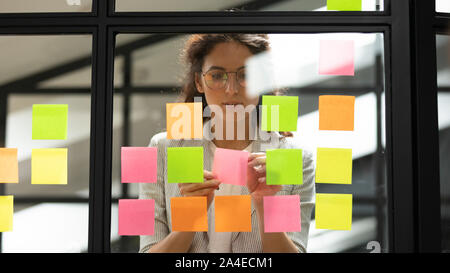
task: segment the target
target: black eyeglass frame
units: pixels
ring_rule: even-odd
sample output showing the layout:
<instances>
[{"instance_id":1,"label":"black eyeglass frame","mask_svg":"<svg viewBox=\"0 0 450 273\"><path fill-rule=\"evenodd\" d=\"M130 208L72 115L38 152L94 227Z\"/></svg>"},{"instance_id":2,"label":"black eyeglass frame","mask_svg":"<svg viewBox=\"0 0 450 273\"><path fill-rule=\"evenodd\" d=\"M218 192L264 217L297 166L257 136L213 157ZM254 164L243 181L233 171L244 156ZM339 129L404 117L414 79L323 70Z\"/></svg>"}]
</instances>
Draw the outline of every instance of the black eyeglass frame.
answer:
<instances>
[{"instance_id":1,"label":"black eyeglass frame","mask_svg":"<svg viewBox=\"0 0 450 273\"><path fill-rule=\"evenodd\" d=\"M212 87L208 85L208 81L205 79L206 84L210 89L217 90L225 90L230 78L228 75L228 74L233 73L231 74L236 74L236 80L239 86L245 89L246 85L242 85L241 81L239 81L237 76L240 71L247 69L244 67L242 67L237 70L228 72L223 69L215 68L209 69L209 70L205 72L201 71L201 74L204 78L205 76L205 75L212 71L221 71L225 73L226 73L227 77L225 83L223 87L219 89L215 88ZM245 83L245 80L244 81Z\"/></svg>"}]
</instances>

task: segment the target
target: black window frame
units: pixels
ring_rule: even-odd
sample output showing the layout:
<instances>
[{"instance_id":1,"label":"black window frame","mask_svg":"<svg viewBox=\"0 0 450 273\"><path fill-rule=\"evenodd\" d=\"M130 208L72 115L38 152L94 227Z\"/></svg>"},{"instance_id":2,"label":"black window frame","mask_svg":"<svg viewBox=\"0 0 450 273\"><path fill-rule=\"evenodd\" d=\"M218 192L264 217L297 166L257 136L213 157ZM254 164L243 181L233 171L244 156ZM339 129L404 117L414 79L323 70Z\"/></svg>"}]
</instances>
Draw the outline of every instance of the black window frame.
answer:
<instances>
[{"instance_id":1,"label":"black window frame","mask_svg":"<svg viewBox=\"0 0 450 273\"><path fill-rule=\"evenodd\" d=\"M115 12L115 0L93 0L92 12L86 13L28 13L0 14L0 35L90 34L93 39L92 56L91 110L88 253L110 253L111 211L112 122L113 118L115 36L120 33L188 33L221 32L288 33L329 32L383 32L385 49L386 129L388 206L388 247L390 252L440 252L441 237L440 232L439 159L437 111L436 62L435 54L436 48L435 33L447 27L450 18L448 14L435 13L435 1L411 0L385 0L383 12L263 12L254 11L174 12ZM5 145L6 100L12 86L0 86L0 147ZM4 186L0 184L0 194L4 193Z\"/></svg>"}]
</instances>

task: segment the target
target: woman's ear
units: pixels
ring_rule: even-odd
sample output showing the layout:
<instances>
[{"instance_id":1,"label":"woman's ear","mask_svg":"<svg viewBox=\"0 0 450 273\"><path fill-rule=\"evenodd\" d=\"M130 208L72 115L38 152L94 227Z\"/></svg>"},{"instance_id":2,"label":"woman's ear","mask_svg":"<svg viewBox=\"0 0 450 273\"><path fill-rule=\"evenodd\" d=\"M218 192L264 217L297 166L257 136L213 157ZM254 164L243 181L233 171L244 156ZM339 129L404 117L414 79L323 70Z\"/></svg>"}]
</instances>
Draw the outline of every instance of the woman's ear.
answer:
<instances>
[{"instance_id":1,"label":"woman's ear","mask_svg":"<svg viewBox=\"0 0 450 273\"><path fill-rule=\"evenodd\" d=\"M202 85L200 81L200 76L198 72L195 72L194 77L195 84L197 89L199 93L204 93L204 91Z\"/></svg>"}]
</instances>

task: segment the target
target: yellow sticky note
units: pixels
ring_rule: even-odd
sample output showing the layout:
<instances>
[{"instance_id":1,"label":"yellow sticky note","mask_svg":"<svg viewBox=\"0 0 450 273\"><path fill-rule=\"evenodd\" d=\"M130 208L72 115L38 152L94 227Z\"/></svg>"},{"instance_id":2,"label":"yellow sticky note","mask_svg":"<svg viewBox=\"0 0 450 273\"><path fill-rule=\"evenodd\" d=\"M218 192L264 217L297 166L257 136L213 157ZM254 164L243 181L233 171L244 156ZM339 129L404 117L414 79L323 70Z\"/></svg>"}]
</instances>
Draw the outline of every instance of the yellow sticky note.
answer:
<instances>
[{"instance_id":1,"label":"yellow sticky note","mask_svg":"<svg viewBox=\"0 0 450 273\"><path fill-rule=\"evenodd\" d=\"M316 194L315 222L316 229L343 230L351 230L352 220L352 194Z\"/></svg>"},{"instance_id":2,"label":"yellow sticky note","mask_svg":"<svg viewBox=\"0 0 450 273\"><path fill-rule=\"evenodd\" d=\"M0 148L0 183L18 183L18 158L17 153L18 155L18 150L15 148Z\"/></svg>"},{"instance_id":3,"label":"yellow sticky note","mask_svg":"<svg viewBox=\"0 0 450 273\"><path fill-rule=\"evenodd\" d=\"M0 196L0 232L3 232L12 231L13 227L13 197L14 196L11 195L7 196Z\"/></svg>"},{"instance_id":4,"label":"yellow sticky note","mask_svg":"<svg viewBox=\"0 0 450 273\"><path fill-rule=\"evenodd\" d=\"M334 148L317 148L317 161L316 174L315 178L317 183L345 184L352 184L352 149Z\"/></svg>"},{"instance_id":5,"label":"yellow sticky note","mask_svg":"<svg viewBox=\"0 0 450 273\"><path fill-rule=\"evenodd\" d=\"M67 184L67 148L50 148L48 149L32 149L32 184Z\"/></svg>"}]
</instances>

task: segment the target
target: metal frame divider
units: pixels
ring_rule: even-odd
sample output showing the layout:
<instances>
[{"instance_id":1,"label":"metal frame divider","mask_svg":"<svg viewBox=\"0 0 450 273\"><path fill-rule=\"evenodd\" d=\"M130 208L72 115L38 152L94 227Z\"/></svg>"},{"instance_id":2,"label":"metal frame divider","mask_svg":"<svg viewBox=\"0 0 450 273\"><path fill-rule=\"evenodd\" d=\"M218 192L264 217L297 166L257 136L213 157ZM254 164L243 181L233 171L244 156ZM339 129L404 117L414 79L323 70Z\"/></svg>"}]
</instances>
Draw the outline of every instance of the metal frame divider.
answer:
<instances>
[{"instance_id":1,"label":"metal frame divider","mask_svg":"<svg viewBox=\"0 0 450 273\"><path fill-rule=\"evenodd\" d=\"M434 252L441 249L441 215L440 210L441 206L440 189L439 139L438 116L437 79L436 38L433 28L435 14L435 1L415 1L414 12L414 26L412 46L414 51L413 64L413 113L415 121L413 135L414 139L415 167L417 180L416 191L418 206L416 226L417 226L417 249L421 252Z\"/></svg>"}]
</instances>

